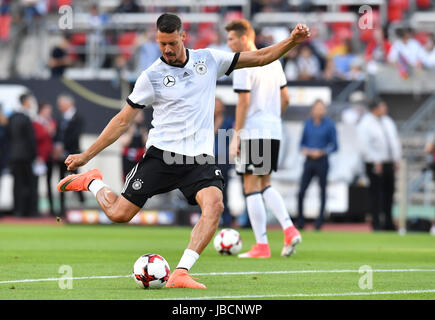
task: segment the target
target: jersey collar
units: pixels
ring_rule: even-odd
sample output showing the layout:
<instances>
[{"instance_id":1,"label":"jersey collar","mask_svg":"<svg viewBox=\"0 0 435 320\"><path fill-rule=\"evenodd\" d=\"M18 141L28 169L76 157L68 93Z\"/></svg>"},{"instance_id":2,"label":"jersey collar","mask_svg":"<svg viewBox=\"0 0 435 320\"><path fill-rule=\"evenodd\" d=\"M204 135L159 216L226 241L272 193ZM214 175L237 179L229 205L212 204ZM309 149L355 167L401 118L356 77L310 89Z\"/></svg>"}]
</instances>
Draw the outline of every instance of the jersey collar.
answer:
<instances>
[{"instance_id":1,"label":"jersey collar","mask_svg":"<svg viewBox=\"0 0 435 320\"><path fill-rule=\"evenodd\" d=\"M185 63L184 63L181 65L173 65L169 63L165 60L163 56L160 57L161 61L162 61L167 64L173 67L175 67L184 68L188 62L189 60L189 51L186 47L186 59Z\"/></svg>"}]
</instances>

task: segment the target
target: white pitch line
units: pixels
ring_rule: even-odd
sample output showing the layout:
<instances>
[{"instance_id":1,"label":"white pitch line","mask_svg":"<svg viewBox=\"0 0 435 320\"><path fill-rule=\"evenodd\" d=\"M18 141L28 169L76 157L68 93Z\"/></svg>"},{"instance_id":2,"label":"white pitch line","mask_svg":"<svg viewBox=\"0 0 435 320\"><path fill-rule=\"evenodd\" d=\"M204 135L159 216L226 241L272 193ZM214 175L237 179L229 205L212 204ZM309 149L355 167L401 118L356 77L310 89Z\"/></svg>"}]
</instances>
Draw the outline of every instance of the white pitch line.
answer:
<instances>
[{"instance_id":1,"label":"white pitch line","mask_svg":"<svg viewBox=\"0 0 435 320\"><path fill-rule=\"evenodd\" d=\"M226 275L230 276L233 275L242 275L265 274L292 274L315 273L359 273L359 270L345 269L343 270L296 270L274 271L260 271L238 272L222 272L200 273L192 273L191 276L205 276ZM435 269L373 269L372 272L435 272Z\"/></svg>"},{"instance_id":2,"label":"white pitch line","mask_svg":"<svg viewBox=\"0 0 435 320\"><path fill-rule=\"evenodd\" d=\"M359 273L359 270L345 269L341 270L295 270L273 271L260 271L238 272L222 272L200 273L192 273L191 276L231 276L250 275L287 274L302 274L325 273ZM0 284L17 283L45 282L55 281L76 280L99 279L111 279L133 277L130 273L129 275L100 276L92 276L63 278L50 278L30 279L10 280L0 281ZM373 269L372 272L435 272L435 269Z\"/></svg>"},{"instance_id":3,"label":"white pitch line","mask_svg":"<svg viewBox=\"0 0 435 320\"><path fill-rule=\"evenodd\" d=\"M108 276L95 276L79 277L75 277L55 278L48 278L34 279L30 279L12 280L0 281L0 284L15 283L19 283L40 282L44 282L57 281L61 280L63 281L70 280L74 280L95 279L112 279L117 278L132 277L131 273L130 275L126 275Z\"/></svg>"},{"instance_id":4,"label":"white pitch line","mask_svg":"<svg viewBox=\"0 0 435 320\"><path fill-rule=\"evenodd\" d=\"M390 291L384 291L362 292L334 293L303 294L278 294L266 295L245 295L223 296L212 296L190 297L184 297L164 299L163 300L203 300L226 299L242 299L265 298L295 298L299 297L303 298L318 297L326 297L349 296L360 296L381 295L385 295L392 294L390 295L403 294L408 294L431 293L435 293L435 289L428 289L424 290L412 290Z\"/></svg>"}]
</instances>

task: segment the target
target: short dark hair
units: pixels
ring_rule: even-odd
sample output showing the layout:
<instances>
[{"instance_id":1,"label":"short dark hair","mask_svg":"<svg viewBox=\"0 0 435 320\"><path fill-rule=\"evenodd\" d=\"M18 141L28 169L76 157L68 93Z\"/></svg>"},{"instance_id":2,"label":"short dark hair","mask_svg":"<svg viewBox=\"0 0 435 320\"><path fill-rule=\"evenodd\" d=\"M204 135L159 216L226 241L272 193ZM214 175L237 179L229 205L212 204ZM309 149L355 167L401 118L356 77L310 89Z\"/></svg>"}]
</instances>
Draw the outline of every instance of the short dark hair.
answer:
<instances>
[{"instance_id":1,"label":"short dark hair","mask_svg":"<svg viewBox=\"0 0 435 320\"><path fill-rule=\"evenodd\" d=\"M312 107L313 107L319 103L320 103L326 106L326 103L320 98L316 98L312 105Z\"/></svg>"},{"instance_id":2,"label":"short dark hair","mask_svg":"<svg viewBox=\"0 0 435 320\"><path fill-rule=\"evenodd\" d=\"M182 28L182 24L181 20L177 15L168 13L163 13L157 20L157 28L160 32L169 33L173 33L174 31L181 32Z\"/></svg>"},{"instance_id":3,"label":"short dark hair","mask_svg":"<svg viewBox=\"0 0 435 320\"><path fill-rule=\"evenodd\" d=\"M26 92L22 94L19 97L20 104L23 105L27 99L31 97L31 93L30 92Z\"/></svg>"},{"instance_id":4,"label":"short dark hair","mask_svg":"<svg viewBox=\"0 0 435 320\"><path fill-rule=\"evenodd\" d=\"M369 110L373 110L377 108L380 104L384 103L386 102L378 97L377 97L375 98L374 98L370 101L368 105L369 109Z\"/></svg>"},{"instance_id":5,"label":"short dark hair","mask_svg":"<svg viewBox=\"0 0 435 320\"><path fill-rule=\"evenodd\" d=\"M225 28L227 32L232 31L234 31L240 38L243 34L244 35L248 36L248 38L255 39L255 32L251 25L249 21L245 19L237 19L239 20L234 20L227 24Z\"/></svg>"},{"instance_id":6,"label":"short dark hair","mask_svg":"<svg viewBox=\"0 0 435 320\"><path fill-rule=\"evenodd\" d=\"M44 108L48 106L49 107L51 107L51 104L47 101L45 101L38 104L38 109L37 113L39 114Z\"/></svg>"}]
</instances>

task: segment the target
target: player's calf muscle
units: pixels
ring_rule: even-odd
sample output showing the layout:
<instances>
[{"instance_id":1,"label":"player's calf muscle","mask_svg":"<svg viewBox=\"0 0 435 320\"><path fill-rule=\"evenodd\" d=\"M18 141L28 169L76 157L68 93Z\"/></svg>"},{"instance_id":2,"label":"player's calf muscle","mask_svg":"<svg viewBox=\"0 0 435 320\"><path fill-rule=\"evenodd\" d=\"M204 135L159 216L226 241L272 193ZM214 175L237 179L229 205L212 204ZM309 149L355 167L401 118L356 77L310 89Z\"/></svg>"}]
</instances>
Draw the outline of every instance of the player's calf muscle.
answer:
<instances>
[{"instance_id":1,"label":"player's calf muscle","mask_svg":"<svg viewBox=\"0 0 435 320\"><path fill-rule=\"evenodd\" d=\"M119 223L124 223L130 221L139 210L140 208L130 203L124 203L123 198L118 196L108 188L104 188L97 193L97 200L100 206L106 214L109 219L114 222ZM125 207L129 205L129 207Z\"/></svg>"}]
</instances>

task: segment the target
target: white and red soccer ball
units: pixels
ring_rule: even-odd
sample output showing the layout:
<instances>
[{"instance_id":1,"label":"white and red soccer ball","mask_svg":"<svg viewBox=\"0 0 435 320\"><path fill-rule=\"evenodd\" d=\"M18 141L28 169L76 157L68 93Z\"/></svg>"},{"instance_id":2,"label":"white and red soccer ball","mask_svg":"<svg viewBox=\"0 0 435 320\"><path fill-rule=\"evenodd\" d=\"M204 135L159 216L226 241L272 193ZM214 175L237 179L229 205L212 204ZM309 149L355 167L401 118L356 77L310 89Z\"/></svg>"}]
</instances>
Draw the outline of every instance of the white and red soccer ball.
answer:
<instances>
[{"instance_id":1,"label":"white and red soccer ball","mask_svg":"<svg viewBox=\"0 0 435 320\"><path fill-rule=\"evenodd\" d=\"M214 239L214 246L217 252L223 255L235 255L241 250L242 246L242 241L239 232L233 229L227 228L218 232Z\"/></svg>"},{"instance_id":2,"label":"white and red soccer ball","mask_svg":"<svg viewBox=\"0 0 435 320\"><path fill-rule=\"evenodd\" d=\"M165 259L161 256L157 254L149 253L151 254L145 254L138 258L134 265L133 271L133 275L136 282L139 287L144 289L149 288L157 289L163 287L166 283L169 277L170 273L170 269L169 265Z\"/></svg>"}]
</instances>

